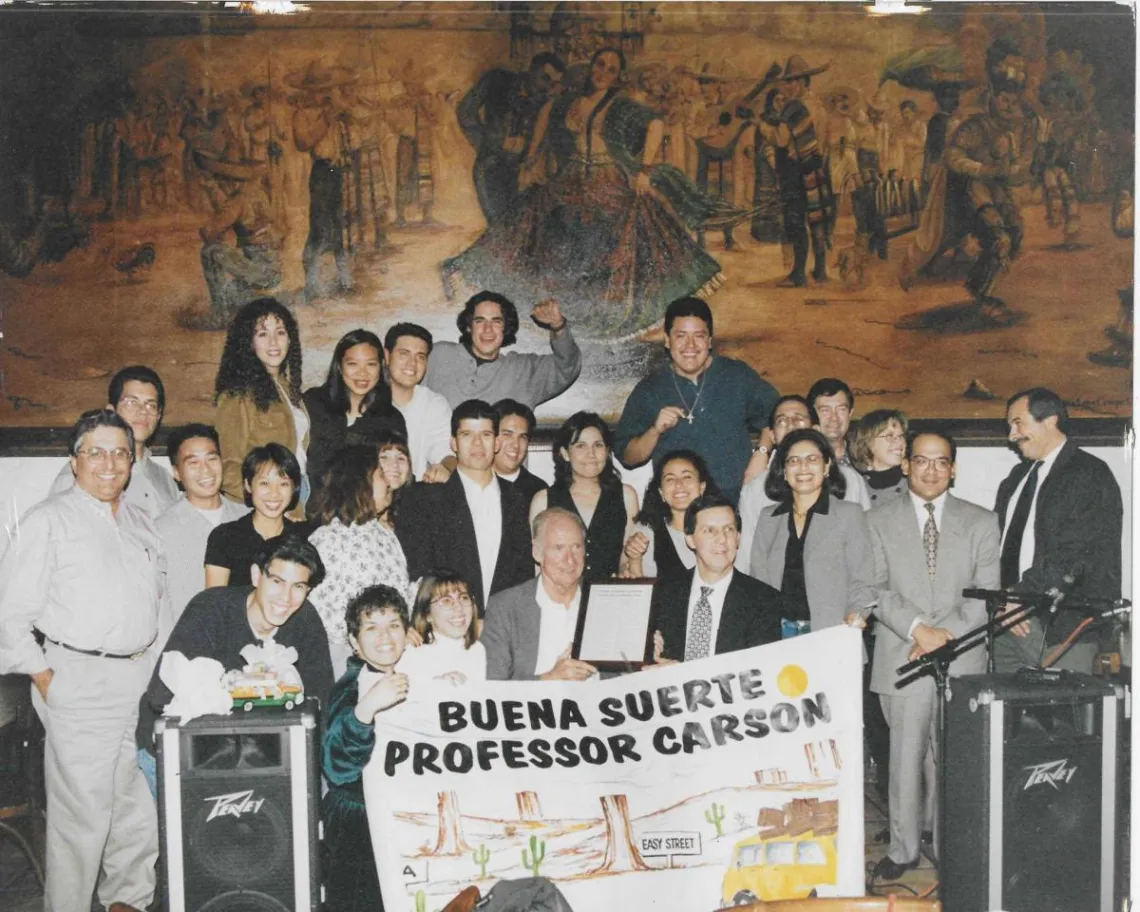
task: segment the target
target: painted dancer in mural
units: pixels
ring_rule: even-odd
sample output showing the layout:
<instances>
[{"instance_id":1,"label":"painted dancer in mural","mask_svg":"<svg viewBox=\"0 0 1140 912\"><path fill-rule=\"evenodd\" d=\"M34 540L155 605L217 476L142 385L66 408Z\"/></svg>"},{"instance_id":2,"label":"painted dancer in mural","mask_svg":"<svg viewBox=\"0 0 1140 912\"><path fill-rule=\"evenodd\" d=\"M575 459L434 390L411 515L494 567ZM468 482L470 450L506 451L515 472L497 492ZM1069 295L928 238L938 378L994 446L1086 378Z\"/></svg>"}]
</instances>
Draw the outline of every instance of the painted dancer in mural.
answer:
<instances>
[{"instance_id":1,"label":"painted dancer in mural","mask_svg":"<svg viewBox=\"0 0 1140 912\"><path fill-rule=\"evenodd\" d=\"M204 322L213 328L226 328L233 317L244 304L280 283L282 277L281 252L282 236L274 222L271 204L263 188L261 177L262 168L212 157L206 152L197 152L194 159L210 178L203 182L214 214L199 230L203 245L201 252L202 268L210 299L210 311ZM236 243L231 245L223 239L232 231Z\"/></svg>"},{"instance_id":2,"label":"painted dancer in mural","mask_svg":"<svg viewBox=\"0 0 1140 912\"><path fill-rule=\"evenodd\" d=\"M582 94L562 94L542 110L520 180L528 189L517 206L491 222L474 245L442 265L448 295L456 296L459 284L494 289L525 306L551 296L590 335L610 338L640 332L660 322L669 301L687 294L708 295L723 282L718 263L693 242L688 229L720 227L751 215L702 194L678 169L657 162L664 123L649 110L620 93L625 64L621 51L606 47L593 55L589 81ZM547 181L544 172L553 158L558 172Z\"/></svg>"},{"instance_id":3,"label":"painted dancer in mural","mask_svg":"<svg viewBox=\"0 0 1140 912\"><path fill-rule=\"evenodd\" d=\"M1000 324L1010 322L1010 312L1003 301L992 294L998 279L1018 255L1025 230L1013 188L1031 181L1037 131L1036 119L1025 105L1024 89L1027 77L1026 62L1016 47L1004 39L997 40L986 53L990 92L988 109L969 118L949 137L944 158L946 183L932 185L921 229L905 260L900 280L907 289L919 269L934 264L940 254L957 246L970 233L978 239L982 250L964 283L984 316Z\"/></svg>"},{"instance_id":4,"label":"painted dancer in mural","mask_svg":"<svg viewBox=\"0 0 1140 912\"><path fill-rule=\"evenodd\" d=\"M310 302L320 296L319 266L322 256L330 251L334 256L338 275L338 290L345 293L353 288L353 280L343 236L343 199L345 156L342 132L346 116L336 106L334 92L337 87L355 79L355 74L347 67L325 67L314 61L303 73L292 73L285 79L288 84L311 93L311 104L298 106L293 121L294 140L299 150L308 152L312 160L309 181L309 233L302 256L305 274L305 299Z\"/></svg>"},{"instance_id":5,"label":"painted dancer in mural","mask_svg":"<svg viewBox=\"0 0 1140 912\"><path fill-rule=\"evenodd\" d=\"M480 205L488 223L513 206L519 194L519 172L532 138L539 112L559 88L566 65L555 54L545 52L533 56L526 74L499 68L488 71L462 98L456 112L461 129L476 151L473 178Z\"/></svg>"},{"instance_id":6,"label":"painted dancer in mural","mask_svg":"<svg viewBox=\"0 0 1140 912\"><path fill-rule=\"evenodd\" d=\"M779 178L785 237L793 247L794 261L791 273L777 284L781 287L805 287L809 238L815 261L812 277L817 282L827 282L826 257L830 242L829 232L835 213L831 186L811 111L803 100L812 76L824 72L829 65L811 68L802 57L793 54L785 65L782 83L784 102L778 113L778 124L766 131L766 138L777 147L776 168Z\"/></svg>"}]
</instances>

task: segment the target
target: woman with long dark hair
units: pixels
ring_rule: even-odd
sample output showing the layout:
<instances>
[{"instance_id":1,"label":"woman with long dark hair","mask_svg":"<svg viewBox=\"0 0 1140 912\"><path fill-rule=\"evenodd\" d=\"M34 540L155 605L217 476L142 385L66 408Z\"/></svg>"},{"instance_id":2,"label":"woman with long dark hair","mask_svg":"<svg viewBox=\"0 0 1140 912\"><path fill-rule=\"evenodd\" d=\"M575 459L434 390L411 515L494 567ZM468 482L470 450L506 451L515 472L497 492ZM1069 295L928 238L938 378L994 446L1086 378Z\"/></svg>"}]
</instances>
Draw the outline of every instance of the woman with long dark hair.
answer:
<instances>
[{"instance_id":1,"label":"woman with long dark hair","mask_svg":"<svg viewBox=\"0 0 1140 912\"><path fill-rule=\"evenodd\" d=\"M241 466L247 454L257 446L278 442L296 456L302 475L301 508L307 499L308 491L306 468L310 421L301 393L302 354L297 324L290 311L274 298L258 298L243 306L235 316L228 330L215 383L216 424L223 462L223 492L233 500L241 501L243 497Z\"/></svg>"},{"instance_id":2,"label":"woman with long dark hair","mask_svg":"<svg viewBox=\"0 0 1140 912\"><path fill-rule=\"evenodd\" d=\"M558 96L540 111L530 146L520 172L520 202L491 220L485 232L472 246L442 265L448 295L461 296L462 289L495 289L525 308L549 297L557 300L563 313L587 334L610 339L639 332L660 321L669 302L682 296L711 293L723 280L718 263L691 239L690 229L724 227L751 215L703 194L680 170L658 161L665 127L657 113L623 94L626 61L620 49L606 46L594 54L585 88Z\"/></svg>"},{"instance_id":3,"label":"woman with long dark hair","mask_svg":"<svg viewBox=\"0 0 1140 912\"><path fill-rule=\"evenodd\" d=\"M813 427L791 430L780 443L772 460L766 482L766 493L775 503L762 511L754 535L750 560L750 575L782 591L784 604L784 637L841 624L850 612L864 613L874 602L874 567L868 527L862 506L841 500L847 486L828 440Z\"/></svg>"},{"instance_id":4,"label":"woman with long dark hair","mask_svg":"<svg viewBox=\"0 0 1140 912\"><path fill-rule=\"evenodd\" d=\"M379 518L387 529L394 529L401 496L415 480L411 472L411 458L407 438L402 434L393 430L383 430L370 437L366 444L377 448L378 464L388 483L391 493L391 501L389 507ZM353 434L350 430L350 441Z\"/></svg>"},{"instance_id":5,"label":"woman with long dark hair","mask_svg":"<svg viewBox=\"0 0 1140 912\"><path fill-rule=\"evenodd\" d=\"M384 584L406 594L409 588L406 558L398 539L380 520L391 504L391 490L379 462L377 449L373 446L357 445L344 448L333 457L311 506L314 519L320 525L308 537L324 561L326 576L320 587L311 591L308 598L324 621L329 641L334 673L339 677L351 652L344 626L345 608L349 601L369 586Z\"/></svg>"},{"instance_id":6,"label":"woman with long dark hair","mask_svg":"<svg viewBox=\"0 0 1140 912\"><path fill-rule=\"evenodd\" d=\"M395 430L407 436L405 418L392 404L390 389L382 378L383 349L379 337L366 329L355 329L343 335L334 349L325 382L319 386L306 390L303 396L312 424L308 454L308 475L313 490L335 452L349 442L370 443L370 438L383 431Z\"/></svg>"},{"instance_id":7,"label":"woman with long dark hair","mask_svg":"<svg viewBox=\"0 0 1140 912\"><path fill-rule=\"evenodd\" d=\"M660 578L679 575L695 566L695 555L685 542L684 517L689 504L699 497L716 489L704 459L694 451L682 449L669 452L658 464L652 479L646 488L642 508L635 518L634 532L627 538L623 550L619 575L624 578Z\"/></svg>"},{"instance_id":8,"label":"woman with long dark hair","mask_svg":"<svg viewBox=\"0 0 1140 912\"><path fill-rule=\"evenodd\" d=\"M577 514L586 528L586 562L584 579L590 581L607 579L617 574L624 541L632 529L633 518L638 512L637 494L632 487L623 484L613 464L613 434L605 421L595 413L580 411L565 421L555 436L553 444L555 483L549 489L537 492L532 501L530 511L531 520L548 507L558 506Z\"/></svg>"}]
</instances>

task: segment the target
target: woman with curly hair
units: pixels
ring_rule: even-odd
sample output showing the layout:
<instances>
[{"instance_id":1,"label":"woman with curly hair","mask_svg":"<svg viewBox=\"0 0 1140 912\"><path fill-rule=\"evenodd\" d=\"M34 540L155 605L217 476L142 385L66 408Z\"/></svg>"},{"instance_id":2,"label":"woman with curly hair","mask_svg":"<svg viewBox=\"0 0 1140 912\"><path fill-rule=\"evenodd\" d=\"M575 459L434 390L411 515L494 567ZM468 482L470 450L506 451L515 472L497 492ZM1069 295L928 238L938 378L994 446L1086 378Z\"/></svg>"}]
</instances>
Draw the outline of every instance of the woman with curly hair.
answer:
<instances>
[{"instance_id":1,"label":"woman with curly hair","mask_svg":"<svg viewBox=\"0 0 1140 912\"><path fill-rule=\"evenodd\" d=\"M681 574L695 566L695 555L685 542L684 519L689 504L715 487L704 459L693 450L679 449L666 454L657 467L645 491L643 508L636 516L634 530L625 543L621 560L619 576L626 578L662 578Z\"/></svg>"},{"instance_id":2,"label":"woman with curly hair","mask_svg":"<svg viewBox=\"0 0 1140 912\"><path fill-rule=\"evenodd\" d=\"M304 391L303 399L312 423L308 456L308 476L313 491L334 453L348 443L371 443L374 436L385 431L395 430L406 435L406 424L403 416L392 404L390 389L382 376L383 349L379 337L365 329L354 329L343 336L335 347L324 384Z\"/></svg>"},{"instance_id":3,"label":"woman with curly hair","mask_svg":"<svg viewBox=\"0 0 1140 912\"><path fill-rule=\"evenodd\" d=\"M309 537L325 564L326 575L321 587L310 592L309 599L324 622L328 636L334 673L338 676L343 673L351 651L344 626L345 608L349 601L369 586L385 584L405 594L409 588L406 558L397 536L380 520L392 503L391 489L379 462L378 452L375 446L356 445L343 448L334 456L321 481L320 487L312 503L312 515L319 526Z\"/></svg>"},{"instance_id":4,"label":"woman with curly hair","mask_svg":"<svg viewBox=\"0 0 1140 912\"><path fill-rule=\"evenodd\" d=\"M637 494L631 486L623 484L613 464L613 434L605 421L597 413L580 411L565 421L555 436L553 448L556 481L549 489L538 492L533 498L530 509L530 521L548 507L558 506L577 514L586 528L586 561L584 579L588 581L605 580L617 574L623 546L638 510Z\"/></svg>"},{"instance_id":5,"label":"woman with curly hair","mask_svg":"<svg viewBox=\"0 0 1140 912\"><path fill-rule=\"evenodd\" d=\"M243 306L236 315L228 331L215 383L215 426L218 432L223 463L223 492L232 499L241 501L243 495L241 467L246 455L255 447L269 443L279 443L294 453L301 468L302 486L298 518L303 518L303 506L308 497L308 483L306 471L310 421L301 393L302 354L297 324L292 314L275 298L258 298Z\"/></svg>"}]
</instances>

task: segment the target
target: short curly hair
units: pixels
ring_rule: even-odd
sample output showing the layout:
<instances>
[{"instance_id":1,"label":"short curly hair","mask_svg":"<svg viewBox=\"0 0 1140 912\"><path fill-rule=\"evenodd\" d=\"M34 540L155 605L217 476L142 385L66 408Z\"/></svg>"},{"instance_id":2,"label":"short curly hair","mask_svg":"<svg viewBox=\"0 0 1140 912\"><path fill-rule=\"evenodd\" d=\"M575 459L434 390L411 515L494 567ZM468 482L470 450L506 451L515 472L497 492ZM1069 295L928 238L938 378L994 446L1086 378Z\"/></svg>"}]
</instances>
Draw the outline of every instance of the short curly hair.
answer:
<instances>
[{"instance_id":1,"label":"short curly hair","mask_svg":"<svg viewBox=\"0 0 1140 912\"><path fill-rule=\"evenodd\" d=\"M350 601L346 607L345 619L348 636L358 637L364 616L377 612L388 610L394 611L400 619L405 630L408 626L408 609L404 597L393 587L381 583L364 589Z\"/></svg>"},{"instance_id":2,"label":"short curly hair","mask_svg":"<svg viewBox=\"0 0 1140 912\"><path fill-rule=\"evenodd\" d=\"M259 325L271 316L280 320L288 335L289 347L282 369L282 377L290 400L297 406L301 403L302 352L297 323L291 312L275 298L265 297L250 301L239 310L228 330L215 383L215 403L222 394L252 398L258 410L263 412L280 399L277 384L257 357L253 345L253 339Z\"/></svg>"}]
</instances>

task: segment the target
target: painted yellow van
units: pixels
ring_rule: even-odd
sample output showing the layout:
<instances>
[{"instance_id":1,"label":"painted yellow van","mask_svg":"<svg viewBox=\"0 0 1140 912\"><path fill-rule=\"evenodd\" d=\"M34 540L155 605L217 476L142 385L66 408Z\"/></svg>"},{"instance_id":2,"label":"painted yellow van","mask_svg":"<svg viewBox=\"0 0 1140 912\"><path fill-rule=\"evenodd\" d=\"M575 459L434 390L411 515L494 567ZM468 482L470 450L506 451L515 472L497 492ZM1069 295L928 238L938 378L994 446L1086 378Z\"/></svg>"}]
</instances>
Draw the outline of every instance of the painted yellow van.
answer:
<instances>
[{"instance_id":1,"label":"painted yellow van","mask_svg":"<svg viewBox=\"0 0 1140 912\"><path fill-rule=\"evenodd\" d=\"M770 901L831 894L836 884L835 831L817 835L812 829L793 836L785 834L768 836L756 835L734 844L731 865L725 875L722 886L722 902L726 905L744 905L758 901Z\"/></svg>"}]
</instances>

